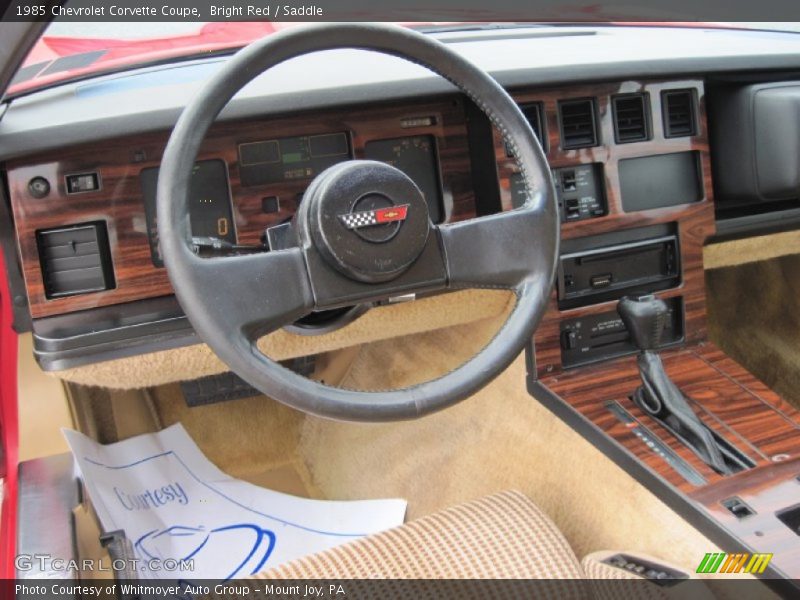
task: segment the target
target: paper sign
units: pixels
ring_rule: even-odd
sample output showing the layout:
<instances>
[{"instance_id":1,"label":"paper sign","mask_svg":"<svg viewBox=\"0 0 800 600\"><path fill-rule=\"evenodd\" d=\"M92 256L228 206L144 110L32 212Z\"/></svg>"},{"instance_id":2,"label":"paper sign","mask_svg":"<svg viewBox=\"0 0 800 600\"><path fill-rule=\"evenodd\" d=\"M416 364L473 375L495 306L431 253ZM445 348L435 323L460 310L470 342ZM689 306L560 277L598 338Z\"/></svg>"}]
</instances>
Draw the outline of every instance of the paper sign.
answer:
<instances>
[{"instance_id":1,"label":"paper sign","mask_svg":"<svg viewBox=\"0 0 800 600\"><path fill-rule=\"evenodd\" d=\"M402 524L406 509L405 500L324 501L301 498L269 490L229 477L212 464L202 453L179 423L157 433L144 435L104 446L77 432L65 430L65 435L104 531L124 530L134 548L137 572L141 578L224 581L253 574L299 557L324 550L346 542Z\"/></svg>"}]
</instances>

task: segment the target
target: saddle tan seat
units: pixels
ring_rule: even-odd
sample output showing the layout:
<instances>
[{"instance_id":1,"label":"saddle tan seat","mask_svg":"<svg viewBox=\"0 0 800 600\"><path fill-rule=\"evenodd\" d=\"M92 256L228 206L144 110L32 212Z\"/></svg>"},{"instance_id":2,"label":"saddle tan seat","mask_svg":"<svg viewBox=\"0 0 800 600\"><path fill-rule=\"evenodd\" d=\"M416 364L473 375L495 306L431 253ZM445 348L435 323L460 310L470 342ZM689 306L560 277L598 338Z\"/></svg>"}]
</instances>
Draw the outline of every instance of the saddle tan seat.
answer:
<instances>
[{"instance_id":1,"label":"saddle tan seat","mask_svg":"<svg viewBox=\"0 0 800 600\"><path fill-rule=\"evenodd\" d=\"M326 551L298 559L256 575L260 579L539 579L578 579L584 577L580 562L555 524L524 495L515 491L507 491L443 510L387 531L341 545Z\"/></svg>"}]
</instances>

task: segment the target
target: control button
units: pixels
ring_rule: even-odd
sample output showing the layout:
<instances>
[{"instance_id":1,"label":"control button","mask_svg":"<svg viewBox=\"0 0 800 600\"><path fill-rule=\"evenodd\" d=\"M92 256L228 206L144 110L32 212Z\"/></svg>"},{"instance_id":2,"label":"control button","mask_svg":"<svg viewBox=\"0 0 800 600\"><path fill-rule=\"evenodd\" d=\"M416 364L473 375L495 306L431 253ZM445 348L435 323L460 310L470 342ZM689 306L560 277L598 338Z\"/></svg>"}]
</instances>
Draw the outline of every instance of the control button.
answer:
<instances>
[{"instance_id":1,"label":"control button","mask_svg":"<svg viewBox=\"0 0 800 600\"><path fill-rule=\"evenodd\" d=\"M100 181L98 173L84 173L80 174L66 175L66 182L67 192L70 194L82 193L96 191L100 189Z\"/></svg>"},{"instance_id":2,"label":"control button","mask_svg":"<svg viewBox=\"0 0 800 600\"><path fill-rule=\"evenodd\" d=\"M570 169L568 170L561 170L561 178L562 190L565 192L572 192L577 190L576 174L574 169Z\"/></svg>"},{"instance_id":3,"label":"control button","mask_svg":"<svg viewBox=\"0 0 800 600\"><path fill-rule=\"evenodd\" d=\"M40 199L46 197L50 191L50 184L48 180L40 176L38 176L31 179L28 184L29 193L35 198Z\"/></svg>"},{"instance_id":4,"label":"control button","mask_svg":"<svg viewBox=\"0 0 800 600\"><path fill-rule=\"evenodd\" d=\"M577 345L577 333L573 330L564 330L561 335L562 337L562 348L566 350L574 349Z\"/></svg>"}]
</instances>

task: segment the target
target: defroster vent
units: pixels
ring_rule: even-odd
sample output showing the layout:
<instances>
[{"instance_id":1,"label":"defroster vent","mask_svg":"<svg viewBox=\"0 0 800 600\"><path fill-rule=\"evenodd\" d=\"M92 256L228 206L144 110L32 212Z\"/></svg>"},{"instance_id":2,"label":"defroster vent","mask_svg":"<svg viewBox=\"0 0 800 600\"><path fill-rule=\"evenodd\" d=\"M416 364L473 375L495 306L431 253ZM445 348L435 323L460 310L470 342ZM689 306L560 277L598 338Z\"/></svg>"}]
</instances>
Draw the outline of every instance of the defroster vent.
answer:
<instances>
[{"instance_id":1,"label":"defroster vent","mask_svg":"<svg viewBox=\"0 0 800 600\"><path fill-rule=\"evenodd\" d=\"M115 288L115 283L105 222L93 222L59 228L37 231L36 235L46 298L55 298L101 291Z\"/></svg>"}]
</instances>

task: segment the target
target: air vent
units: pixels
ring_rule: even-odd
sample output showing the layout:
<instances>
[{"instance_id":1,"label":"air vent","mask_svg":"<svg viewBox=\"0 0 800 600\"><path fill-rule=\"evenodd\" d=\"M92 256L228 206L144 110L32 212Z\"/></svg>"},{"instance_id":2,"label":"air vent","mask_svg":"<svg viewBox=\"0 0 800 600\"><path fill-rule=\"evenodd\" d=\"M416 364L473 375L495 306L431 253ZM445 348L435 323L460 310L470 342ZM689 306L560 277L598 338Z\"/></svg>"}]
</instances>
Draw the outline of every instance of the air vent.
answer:
<instances>
[{"instance_id":1,"label":"air vent","mask_svg":"<svg viewBox=\"0 0 800 600\"><path fill-rule=\"evenodd\" d=\"M533 130L536 137L539 141L545 153L548 151L548 142L544 127L544 111L542 103L532 103L534 104L520 105L520 109ZM507 156L512 157L513 155L507 143L505 146Z\"/></svg>"},{"instance_id":2,"label":"air vent","mask_svg":"<svg viewBox=\"0 0 800 600\"><path fill-rule=\"evenodd\" d=\"M541 144L545 152L547 152L547 139L544 130L543 107L541 103L536 103L534 104L524 105L520 107L522 112L531 126L537 138Z\"/></svg>"},{"instance_id":3,"label":"air vent","mask_svg":"<svg viewBox=\"0 0 800 600\"><path fill-rule=\"evenodd\" d=\"M649 97L645 94L628 94L612 97L615 139L617 143L627 143L650 140L649 110L648 111Z\"/></svg>"},{"instance_id":4,"label":"air vent","mask_svg":"<svg viewBox=\"0 0 800 600\"><path fill-rule=\"evenodd\" d=\"M694 95L693 90L672 90L662 92L662 101L665 138L692 136L697 134Z\"/></svg>"},{"instance_id":5,"label":"air vent","mask_svg":"<svg viewBox=\"0 0 800 600\"><path fill-rule=\"evenodd\" d=\"M113 288L115 286L105 222L95 222L54 229L36 231L37 242L46 298L54 298L101 291Z\"/></svg>"},{"instance_id":6,"label":"air vent","mask_svg":"<svg viewBox=\"0 0 800 600\"><path fill-rule=\"evenodd\" d=\"M598 142L594 104L594 99L580 99L578 100L559 101L559 106L561 137L562 149L570 149L597 146Z\"/></svg>"}]
</instances>

